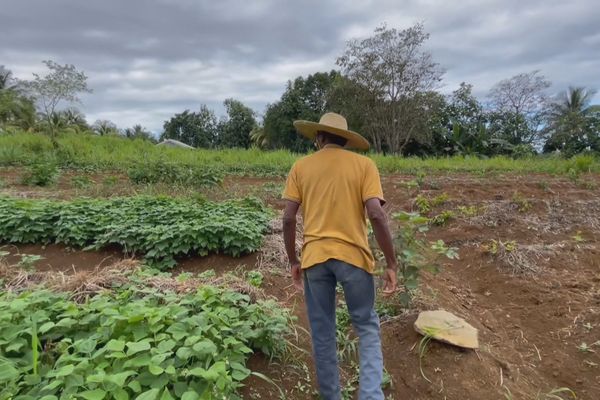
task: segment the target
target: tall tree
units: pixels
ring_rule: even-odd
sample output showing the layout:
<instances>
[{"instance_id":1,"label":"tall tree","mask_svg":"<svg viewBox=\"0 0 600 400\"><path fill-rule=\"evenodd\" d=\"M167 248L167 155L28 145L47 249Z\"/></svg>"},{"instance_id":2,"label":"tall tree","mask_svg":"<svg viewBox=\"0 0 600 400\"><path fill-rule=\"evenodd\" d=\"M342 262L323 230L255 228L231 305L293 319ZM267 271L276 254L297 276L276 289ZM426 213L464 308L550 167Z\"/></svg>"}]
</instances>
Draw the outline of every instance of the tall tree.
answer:
<instances>
[{"instance_id":1,"label":"tall tree","mask_svg":"<svg viewBox=\"0 0 600 400\"><path fill-rule=\"evenodd\" d=\"M551 105L551 109L548 115L547 126L545 131L547 138L543 151L548 152L557 150L562 151L565 155L570 156L589 148L600 153L600 106L590 105L595 91L580 87L570 87L568 90L558 95Z\"/></svg>"},{"instance_id":2,"label":"tall tree","mask_svg":"<svg viewBox=\"0 0 600 400\"><path fill-rule=\"evenodd\" d=\"M328 103L328 96L333 84L339 73L335 71L319 72L303 77L298 77L293 81L288 82L286 89L279 101L268 105L263 119L263 132L260 136L262 143L266 143L273 148L285 148L299 152L303 152L311 148L312 144L298 135L293 125L293 121L299 119L318 121L321 115L328 111L336 111L329 108Z\"/></svg>"},{"instance_id":3,"label":"tall tree","mask_svg":"<svg viewBox=\"0 0 600 400\"><path fill-rule=\"evenodd\" d=\"M547 99L546 91L552 83L536 70L526 73L522 73L496 83L489 92L492 109L490 115L491 128L494 135L514 145L529 144L533 143L538 137L542 127L544 114L547 110Z\"/></svg>"},{"instance_id":4,"label":"tall tree","mask_svg":"<svg viewBox=\"0 0 600 400\"><path fill-rule=\"evenodd\" d=\"M37 101L41 112L49 127L51 136L55 140L56 131L52 122L53 118L61 103L71 103L80 102L79 94L93 91L87 87L87 77L84 72L78 70L72 65L68 64L62 65L50 60L42 61L50 71L44 77L34 73L34 79L31 81L24 81L23 85Z\"/></svg>"},{"instance_id":5,"label":"tall tree","mask_svg":"<svg viewBox=\"0 0 600 400\"><path fill-rule=\"evenodd\" d=\"M218 146L229 147L249 148L251 141L250 134L257 125L254 111L250 108L246 106L240 101L231 98L225 100L224 104L227 113L227 117L220 121L218 127Z\"/></svg>"},{"instance_id":6,"label":"tall tree","mask_svg":"<svg viewBox=\"0 0 600 400\"><path fill-rule=\"evenodd\" d=\"M118 135L119 131L115 123L109 120L96 120L92 126L92 130L97 134L101 136L114 135Z\"/></svg>"},{"instance_id":7,"label":"tall tree","mask_svg":"<svg viewBox=\"0 0 600 400\"><path fill-rule=\"evenodd\" d=\"M439 84L443 72L437 63L433 61L431 54L421 47L429 37L421 23L404 30L389 29L384 25L375 29L374 35L362 40L352 40L348 43L344 52L337 62L346 78L347 93L351 93L355 109L360 110L364 133L370 138L376 150L380 151L385 150L395 153L402 153L405 147L412 141L427 141L422 128L426 124L430 97L425 94L432 91ZM354 84L348 88L348 82Z\"/></svg>"},{"instance_id":8,"label":"tall tree","mask_svg":"<svg viewBox=\"0 0 600 400\"><path fill-rule=\"evenodd\" d=\"M137 139L148 140L152 142L156 142L156 140L152 133L145 128L141 124L137 124L132 127L124 129L123 132L124 136L131 139Z\"/></svg>"},{"instance_id":9,"label":"tall tree","mask_svg":"<svg viewBox=\"0 0 600 400\"><path fill-rule=\"evenodd\" d=\"M199 112L191 112L186 109L183 113L175 114L169 121L165 121L163 126L164 130L160 137L160 140L169 139L174 139L194 147L210 148L215 146L217 138L217 119L213 111L209 109L206 105L201 105Z\"/></svg>"}]
</instances>

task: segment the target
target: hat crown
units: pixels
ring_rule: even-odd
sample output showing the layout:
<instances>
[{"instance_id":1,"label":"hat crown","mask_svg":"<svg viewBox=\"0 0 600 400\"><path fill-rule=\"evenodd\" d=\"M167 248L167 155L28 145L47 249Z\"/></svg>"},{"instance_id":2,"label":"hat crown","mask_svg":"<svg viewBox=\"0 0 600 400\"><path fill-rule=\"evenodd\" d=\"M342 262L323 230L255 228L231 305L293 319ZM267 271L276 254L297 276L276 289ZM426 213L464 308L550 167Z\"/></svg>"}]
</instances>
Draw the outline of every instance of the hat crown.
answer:
<instances>
[{"instance_id":1,"label":"hat crown","mask_svg":"<svg viewBox=\"0 0 600 400\"><path fill-rule=\"evenodd\" d=\"M348 128L347 122L345 118L337 113L330 112L323 115L320 119L319 124L326 125L335 128L340 129L347 130Z\"/></svg>"}]
</instances>

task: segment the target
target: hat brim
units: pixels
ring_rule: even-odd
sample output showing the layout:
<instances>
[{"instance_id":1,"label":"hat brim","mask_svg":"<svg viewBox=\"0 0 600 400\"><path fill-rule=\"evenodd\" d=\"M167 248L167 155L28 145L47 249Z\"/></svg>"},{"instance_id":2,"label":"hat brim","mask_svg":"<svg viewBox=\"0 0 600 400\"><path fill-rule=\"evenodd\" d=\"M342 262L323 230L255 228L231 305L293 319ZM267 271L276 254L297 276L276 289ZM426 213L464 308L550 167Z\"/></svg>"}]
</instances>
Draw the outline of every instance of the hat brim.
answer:
<instances>
[{"instance_id":1,"label":"hat brim","mask_svg":"<svg viewBox=\"0 0 600 400\"><path fill-rule=\"evenodd\" d=\"M325 125L314 122L302 120L296 120L293 124L298 132L312 141L316 136L319 131L327 132L347 139L347 143L345 147L365 151L369 149L370 145L368 141L364 137L357 133L349 130L346 130Z\"/></svg>"}]
</instances>

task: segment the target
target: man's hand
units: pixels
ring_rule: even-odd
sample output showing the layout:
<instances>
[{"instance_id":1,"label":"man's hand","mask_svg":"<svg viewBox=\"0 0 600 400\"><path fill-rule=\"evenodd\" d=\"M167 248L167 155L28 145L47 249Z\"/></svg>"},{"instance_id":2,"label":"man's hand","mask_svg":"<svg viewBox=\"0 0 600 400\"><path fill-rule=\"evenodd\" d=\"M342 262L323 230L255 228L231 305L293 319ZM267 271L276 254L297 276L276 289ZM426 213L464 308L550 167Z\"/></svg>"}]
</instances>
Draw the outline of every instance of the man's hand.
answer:
<instances>
[{"instance_id":1,"label":"man's hand","mask_svg":"<svg viewBox=\"0 0 600 400\"><path fill-rule=\"evenodd\" d=\"M295 261L291 265L291 272L293 283L297 290L303 292L302 275L300 262Z\"/></svg>"},{"instance_id":2,"label":"man's hand","mask_svg":"<svg viewBox=\"0 0 600 400\"><path fill-rule=\"evenodd\" d=\"M388 266L385 270L383 278L385 282L383 291L383 295L386 297L393 295L397 289L397 265Z\"/></svg>"}]
</instances>

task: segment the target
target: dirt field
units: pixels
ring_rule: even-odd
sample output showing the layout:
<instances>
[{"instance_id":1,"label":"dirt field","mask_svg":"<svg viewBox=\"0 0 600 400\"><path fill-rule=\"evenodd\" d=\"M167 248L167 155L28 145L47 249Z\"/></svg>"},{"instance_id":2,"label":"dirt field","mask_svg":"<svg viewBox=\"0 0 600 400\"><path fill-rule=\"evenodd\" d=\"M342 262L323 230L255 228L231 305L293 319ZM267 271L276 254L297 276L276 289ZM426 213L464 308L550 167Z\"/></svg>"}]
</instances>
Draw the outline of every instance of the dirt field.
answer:
<instances>
[{"instance_id":1,"label":"dirt field","mask_svg":"<svg viewBox=\"0 0 600 400\"><path fill-rule=\"evenodd\" d=\"M449 200L431 211L430 216L449 210L455 213L445 226L433 227L427 234L427 240L443 239L448 244L459 248L460 259L446 262L442 272L436 276L426 275L415 305L382 322L385 364L393 383L385 390L393 399L548 399L553 390L570 387L580 399L600 399L600 223L600 179L596 176L583 176L578 181L541 175L466 175L451 174L426 177L415 186L415 176L394 175L382 177L389 213L415 210L415 198L418 194L430 199L446 192ZM264 290L294 310L298 318L298 351L284 363L274 364L256 355L250 365L274 379L288 399L311 399L314 383L306 321L301 296L293 290L282 263L268 262L259 254L236 259L219 256L184 260L176 270L197 272L212 268L220 273L241 266L248 269L261 268L265 277ZM443 344L431 342L422 360L422 377L417 349L421 337L412 329L419 310L443 308L464 318L479 330L481 347L476 351L466 351ZM79 196L130 195L149 190L130 186L124 176L117 176L113 190L101 193L102 173L92 178L96 183L92 188L79 189L72 187L68 176L63 176L57 187L40 189L18 185L18 170L0 170L5 184L0 193L13 196L70 198ZM42 254L45 258L37 263L37 269L79 270L109 263L121 257L115 249L94 253L78 251L58 246L10 246L3 248L14 253ZM206 197L215 199L252 194L263 198L276 208L282 207L278 198L282 179L228 178L221 188L203 192ZM279 391L272 385L253 377L245 391L248 398L277 398ZM345 364L343 373L344 379L351 379L354 369ZM571 398L567 392L557 393L564 399Z\"/></svg>"}]
</instances>

